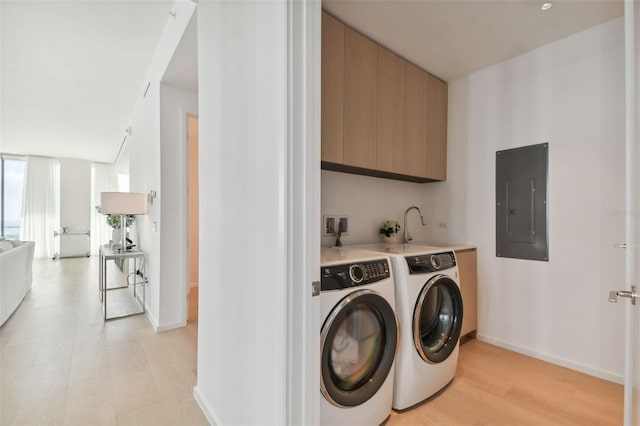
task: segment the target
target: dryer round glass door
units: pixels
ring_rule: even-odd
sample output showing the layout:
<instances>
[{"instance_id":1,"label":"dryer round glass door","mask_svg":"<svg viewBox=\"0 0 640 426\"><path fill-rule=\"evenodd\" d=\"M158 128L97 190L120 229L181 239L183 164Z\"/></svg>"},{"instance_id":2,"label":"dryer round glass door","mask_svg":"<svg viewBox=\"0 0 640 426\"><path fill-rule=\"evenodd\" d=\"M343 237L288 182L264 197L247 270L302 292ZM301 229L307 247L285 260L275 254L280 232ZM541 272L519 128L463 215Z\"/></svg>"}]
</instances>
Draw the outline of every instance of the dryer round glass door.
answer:
<instances>
[{"instance_id":1,"label":"dryer round glass door","mask_svg":"<svg viewBox=\"0 0 640 426\"><path fill-rule=\"evenodd\" d=\"M423 360L430 363L438 363L447 359L457 345L460 334L463 316L463 307L462 298L457 282L445 275L436 275L425 284L419 294L415 308L413 320L414 342L416 349Z\"/></svg>"},{"instance_id":2,"label":"dryer round glass door","mask_svg":"<svg viewBox=\"0 0 640 426\"><path fill-rule=\"evenodd\" d=\"M396 319L392 306L379 294L370 290L361 290L350 294L339 302L327 318L321 332L321 390L326 399L336 406L345 407L359 405L371 398L384 383L392 367L397 346L398 334Z\"/></svg>"}]
</instances>

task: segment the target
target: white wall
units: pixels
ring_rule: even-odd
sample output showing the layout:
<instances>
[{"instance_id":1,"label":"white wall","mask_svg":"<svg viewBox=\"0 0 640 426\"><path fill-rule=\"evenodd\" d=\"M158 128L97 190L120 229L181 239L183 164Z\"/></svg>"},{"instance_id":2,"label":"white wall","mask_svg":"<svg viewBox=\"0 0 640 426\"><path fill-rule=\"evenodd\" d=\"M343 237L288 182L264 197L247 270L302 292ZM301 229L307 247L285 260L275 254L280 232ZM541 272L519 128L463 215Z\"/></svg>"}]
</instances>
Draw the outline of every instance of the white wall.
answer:
<instances>
[{"instance_id":1,"label":"white wall","mask_svg":"<svg viewBox=\"0 0 640 426\"><path fill-rule=\"evenodd\" d=\"M395 220L403 227L404 212L407 208L414 205L419 207L427 219L426 212L430 210L428 200L424 200L425 187L431 184L406 182L323 170L321 178L322 192L321 205L322 215L341 215L345 214L349 216L349 234L340 238L344 245L380 242L382 237L379 231L385 220ZM411 211L407 217L407 226L414 241L424 241L428 233L428 228L436 225L430 221L423 227L416 211ZM335 237L324 237L321 224L322 246L332 246L335 242ZM399 232L402 236L403 229Z\"/></svg>"},{"instance_id":2,"label":"white wall","mask_svg":"<svg viewBox=\"0 0 640 426\"><path fill-rule=\"evenodd\" d=\"M198 114L198 98L197 93L163 84L161 84L160 89L161 180L162 196L162 208L161 215L163 225L160 230L162 245L160 249L160 285L161 289L158 321L163 329L186 325L187 255L187 204L187 130L186 123L187 113Z\"/></svg>"},{"instance_id":3,"label":"white wall","mask_svg":"<svg viewBox=\"0 0 640 426\"><path fill-rule=\"evenodd\" d=\"M129 140L130 161L129 188L131 192L146 193L153 189L161 193L160 183L159 108L159 84L153 84L149 89L146 96L138 102L132 121L132 134ZM160 223L160 196L154 204L149 206L146 216L138 216L136 221L137 243L138 247L146 253L144 270L148 281L146 297L147 313L155 327L158 326L160 290L160 233L153 230L153 222Z\"/></svg>"},{"instance_id":4,"label":"white wall","mask_svg":"<svg viewBox=\"0 0 640 426\"><path fill-rule=\"evenodd\" d=\"M194 394L212 422L227 425L277 425L286 423L286 390L287 244L286 235L287 189L286 184L287 156L287 2L199 2L198 26L200 149L200 267L198 347L198 383Z\"/></svg>"},{"instance_id":5,"label":"white wall","mask_svg":"<svg viewBox=\"0 0 640 426\"><path fill-rule=\"evenodd\" d=\"M182 281L168 281L163 279L165 269L177 266L162 262L162 250L170 250L161 237L167 235L163 230L166 210L177 208L169 203L163 207L163 195L170 199L173 196L163 190L163 184L182 177L175 174L180 166L162 170L162 149L173 149L169 139L164 139L161 130L161 82L168 65L195 10L195 3L179 1L174 4L175 16L168 15L168 21L160 40L147 76L142 87L131 121L131 134L126 146L129 155L122 156L124 162L128 157L130 178L129 185L131 192L149 193L152 189L157 191L158 197L149 207L147 216L139 216L136 222L137 239L140 249L146 252L145 272L149 282L146 297L148 315L156 330L163 330L180 325L179 313L185 299L173 298L173 304L167 302L184 284L186 278ZM174 229L176 217L167 213L167 225L169 230ZM163 128L171 133L179 125L177 121L173 121ZM170 185L168 191L176 189ZM116 170L120 170L117 163ZM165 292L171 296L164 296Z\"/></svg>"},{"instance_id":6,"label":"white wall","mask_svg":"<svg viewBox=\"0 0 640 426\"><path fill-rule=\"evenodd\" d=\"M114 161L114 172L116 176L117 190L120 192L129 192L130 170L130 144L131 138L128 136L123 144L120 152L118 156Z\"/></svg>"},{"instance_id":7,"label":"white wall","mask_svg":"<svg viewBox=\"0 0 640 426\"><path fill-rule=\"evenodd\" d=\"M449 175L447 183L425 185L424 201L429 203L428 216L431 222L446 223L446 228L429 228L429 239L434 242L465 242L478 245L478 334L479 338L610 379L620 381L623 374L623 308L607 301L608 290L624 287L624 252L612 246L624 240L624 98L623 22L617 19L454 81L449 84ZM549 263L495 257L495 151L543 142L549 142Z\"/></svg>"},{"instance_id":8,"label":"white wall","mask_svg":"<svg viewBox=\"0 0 640 426\"><path fill-rule=\"evenodd\" d=\"M60 158L60 227L70 227L69 232L85 232L91 230L91 162L84 160ZM84 235L60 235L59 238L60 256L90 253L90 239Z\"/></svg>"}]
</instances>

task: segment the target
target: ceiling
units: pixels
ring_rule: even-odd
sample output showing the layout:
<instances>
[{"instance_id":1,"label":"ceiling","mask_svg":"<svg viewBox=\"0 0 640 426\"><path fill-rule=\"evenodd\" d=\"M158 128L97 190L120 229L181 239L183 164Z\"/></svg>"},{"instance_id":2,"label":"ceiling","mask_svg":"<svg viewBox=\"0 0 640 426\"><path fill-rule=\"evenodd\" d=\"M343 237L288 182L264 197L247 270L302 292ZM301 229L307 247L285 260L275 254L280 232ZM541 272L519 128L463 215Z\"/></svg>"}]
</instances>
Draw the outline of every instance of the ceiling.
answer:
<instances>
[{"instance_id":1,"label":"ceiling","mask_svg":"<svg viewBox=\"0 0 640 426\"><path fill-rule=\"evenodd\" d=\"M58 0L28 1L0 0L0 152L86 159L92 161L113 162L121 145L155 49L174 1L154 0ZM323 0L323 8L349 25L442 79L449 81L622 15L622 0L554 0L551 10L540 12L542 1L520 0ZM163 78L164 83L193 90L197 89L197 30L194 19L190 24Z\"/></svg>"},{"instance_id":2,"label":"ceiling","mask_svg":"<svg viewBox=\"0 0 640 426\"><path fill-rule=\"evenodd\" d=\"M323 9L355 29L445 81L450 81L596 25L623 15L623 0L552 0L553 6L547 11L540 11L544 1L521 0L322 0Z\"/></svg>"},{"instance_id":3,"label":"ceiling","mask_svg":"<svg viewBox=\"0 0 640 426\"><path fill-rule=\"evenodd\" d=\"M30 1L1 0L0 5L0 124L0 152L86 159L103 162L113 162L120 147L162 31L169 17L173 1L118 0Z\"/></svg>"}]
</instances>

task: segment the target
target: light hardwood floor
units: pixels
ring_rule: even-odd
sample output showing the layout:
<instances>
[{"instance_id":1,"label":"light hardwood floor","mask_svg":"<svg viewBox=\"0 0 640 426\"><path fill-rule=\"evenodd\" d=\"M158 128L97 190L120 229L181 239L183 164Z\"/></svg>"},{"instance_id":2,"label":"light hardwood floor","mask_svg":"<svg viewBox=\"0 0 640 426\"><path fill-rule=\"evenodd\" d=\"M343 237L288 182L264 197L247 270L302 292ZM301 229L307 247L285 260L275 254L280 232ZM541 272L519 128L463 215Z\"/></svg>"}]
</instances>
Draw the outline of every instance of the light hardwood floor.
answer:
<instances>
[{"instance_id":1,"label":"light hardwood floor","mask_svg":"<svg viewBox=\"0 0 640 426\"><path fill-rule=\"evenodd\" d=\"M97 289L97 261L96 257L89 259L71 259L36 261L33 289L16 312L0 330L0 425L76 425L80 426L109 425L207 425L206 420L193 398L192 390L196 383L197 323L183 328L157 334L143 315L103 323ZM439 395L408 411L392 414L385 426L427 425L622 425L622 386L614 384L474 340L461 347L456 379Z\"/></svg>"},{"instance_id":2,"label":"light hardwood floor","mask_svg":"<svg viewBox=\"0 0 640 426\"><path fill-rule=\"evenodd\" d=\"M525 425L621 425L623 421L623 387L619 385L516 353L476 340L472 340L461 346L458 367L455 380L440 394L420 405L402 413L393 412L386 426L425 425L502 425L506 426Z\"/></svg>"},{"instance_id":3,"label":"light hardwood floor","mask_svg":"<svg viewBox=\"0 0 640 426\"><path fill-rule=\"evenodd\" d=\"M197 329L195 325L162 333L155 333L146 317L142 315L106 322L102 321L97 281L97 258L90 258L35 261L33 288L16 312L0 329L0 425L75 425L82 426L115 425L208 425L192 395L195 384Z\"/></svg>"}]
</instances>

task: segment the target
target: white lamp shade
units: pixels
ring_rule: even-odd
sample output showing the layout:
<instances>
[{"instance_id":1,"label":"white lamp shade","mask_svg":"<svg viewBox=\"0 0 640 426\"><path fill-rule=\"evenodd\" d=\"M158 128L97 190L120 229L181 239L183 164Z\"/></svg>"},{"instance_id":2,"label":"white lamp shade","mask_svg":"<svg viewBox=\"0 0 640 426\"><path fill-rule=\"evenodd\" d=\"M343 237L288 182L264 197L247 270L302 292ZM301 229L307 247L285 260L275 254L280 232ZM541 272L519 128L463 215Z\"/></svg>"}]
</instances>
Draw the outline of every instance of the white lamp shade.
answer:
<instances>
[{"instance_id":1,"label":"white lamp shade","mask_svg":"<svg viewBox=\"0 0 640 426\"><path fill-rule=\"evenodd\" d=\"M111 192L101 192L101 213L106 214L143 215L147 213L147 195L139 193Z\"/></svg>"}]
</instances>

